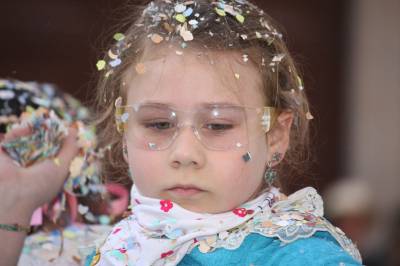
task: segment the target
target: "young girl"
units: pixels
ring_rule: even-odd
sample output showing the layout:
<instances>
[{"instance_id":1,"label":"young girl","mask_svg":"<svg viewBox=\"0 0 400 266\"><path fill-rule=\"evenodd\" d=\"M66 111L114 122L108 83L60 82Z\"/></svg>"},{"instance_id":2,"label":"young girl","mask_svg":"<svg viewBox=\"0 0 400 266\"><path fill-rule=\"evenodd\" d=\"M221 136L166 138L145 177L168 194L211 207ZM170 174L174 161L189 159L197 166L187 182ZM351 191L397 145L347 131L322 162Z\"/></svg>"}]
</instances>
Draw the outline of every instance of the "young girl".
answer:
<instances>
[{"instance_id":1,"label":"young girl","mask_svg":"<svg viewBox=\"0 0 400 266\"><path fill-rule=\"evenodd\" d=\"M322 199L313 188L305 188L285 198L276 186L278 174L283 180L298 166L306 148L308 121L312 118L299 74L277 28L263 10L245 0L225 1L194 0L189 1L156 0L130 14L127 32L114 34L116 42L96 65L102 72L98 93L99 111L102 115L99 125L102 141L113 146L108 170L129 172L134 184L131 191L131 215L116 225L103 244L86 260L89 265L359 265L362 259L357 249L343 233L323 218Z\"/></svg>"}]
</instances>

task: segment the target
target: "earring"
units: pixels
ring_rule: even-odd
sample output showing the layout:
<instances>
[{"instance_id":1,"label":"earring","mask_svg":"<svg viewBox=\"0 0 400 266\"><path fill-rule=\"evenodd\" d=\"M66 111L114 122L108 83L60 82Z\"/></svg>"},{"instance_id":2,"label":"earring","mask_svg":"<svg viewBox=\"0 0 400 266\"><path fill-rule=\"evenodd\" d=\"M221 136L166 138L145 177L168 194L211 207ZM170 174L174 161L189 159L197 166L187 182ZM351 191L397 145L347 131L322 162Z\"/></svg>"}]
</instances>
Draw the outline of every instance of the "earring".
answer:
<instances>
[{"instance_id":1,"label":"earring","mask_svg":"<svg viewBox=\"0 0 400 266\"><path fill-rule=\"evenodd\" d=\"M128 174L129 178L133 181L133 176L131 171L128 167Z\"/></svg>"},{"instance_id":2,"label":"earring","mask_svg":"<svg viewBox=\"0 0 400 266\"><path fill-rule=\"evenodd\" d=\"M124 144L122 148L124 156L128 156L128 152L126 144L125 146Z\"/></svg>"},{"instance_id":3,"label":"earring","mask_svg":"<svg viewBox=\"0 0 400 266\"><path fill-rule=\"evenodd\" d=\"M267 162L267 168L264 175L264 179L266 183L270 186L272 185L274 181L277 177L277 171L272 168L274 163L276 163L280 161L282 157L282 154L278 153L274 153L272 156L271 160Z\"/></svg>"}]
</instances>

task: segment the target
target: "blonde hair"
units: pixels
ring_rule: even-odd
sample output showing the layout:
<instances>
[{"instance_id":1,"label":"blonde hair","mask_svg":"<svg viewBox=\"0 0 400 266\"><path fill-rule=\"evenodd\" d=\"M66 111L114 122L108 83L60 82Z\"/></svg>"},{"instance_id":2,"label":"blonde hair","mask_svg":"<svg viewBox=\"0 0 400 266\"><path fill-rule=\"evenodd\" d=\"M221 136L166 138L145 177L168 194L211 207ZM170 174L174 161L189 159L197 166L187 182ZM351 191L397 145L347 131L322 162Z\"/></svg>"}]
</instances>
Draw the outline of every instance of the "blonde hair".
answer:
<instances>
[{"instance_id":1,"label":"blonde hair","mask_svg":"<svg viewBox=\"0 0 400 266\"><path fill-rule=\"evenodd\" d=\"M154 42L172 43L182 51L191 47L205 51L234 51L242 53L246 59L256 66L262 78L263 92L268 100L265 104L293 112L294 120L290 135L290 146L283 160L277 170L282 180L305 169L305 162L308 156L308 145L309 141L308 132L310 115L308 101L305 94L299 72L286 46L275 22L263 11L253 4L247 1L225 1L225 5L220 2L201 0L190 1L195 8L193 12L197 25L190 30L194 40L184 41L180 29L189 30L188 21L182 22L183 17L177 18L175 8L178 1L156 0L144 5L127 6L128 15L120 27L127 29L115 39L118 39L105 54L102 69L97 87L96 105L99 116L97 122L100 145L111 145L111 152L105 159L104 164L105 176L116 176L123 179L128 177L128 164L123 160L122 147L122 136L117 132L114 114L115 110L114 103L119 96L125 96L123 81L124 74L130 66L138 64L147 50L161 45ZM110 60L115 60L116 56L120 61L118 66L110 66Z\"/></svg>"}]
</instances>

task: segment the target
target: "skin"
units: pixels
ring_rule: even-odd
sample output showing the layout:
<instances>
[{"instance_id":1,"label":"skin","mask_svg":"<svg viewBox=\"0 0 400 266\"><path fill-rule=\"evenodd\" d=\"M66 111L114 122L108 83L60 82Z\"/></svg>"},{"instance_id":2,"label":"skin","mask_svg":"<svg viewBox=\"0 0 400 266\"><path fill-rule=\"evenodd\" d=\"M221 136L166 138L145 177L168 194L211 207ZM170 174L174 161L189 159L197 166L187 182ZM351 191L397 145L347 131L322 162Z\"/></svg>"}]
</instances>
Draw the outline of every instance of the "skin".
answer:
<instances>
[{"instance_id":1,"label":"skin","mask_svg":"<svg viewBox=\"0 0 400 266\"><path fill-rule=\"evenodd\" d=\"M125 157L138 190L145 196L162 199L168 199L191 211L203 213L220 213L229 211L255 197L260 192L264 185L263 176L267 163L273 153L278 152L284 154L288 147L290 127L293 119L292 113L286 111L281 113L274 128L266 135L262 131L259 125L260 121L255 119L249 123L250 141L247 147L225 151L215 151L207 149L203 144L199 142L190 127L184 127L176 139L168 149L160 151L145 150L135 147L132 139L129 135L129 130L125 133L124 142L128 151ZM228 102L233 105L260 107L264 106L265 98L261 91L261 78L255 67L249 63L245 64L239 60L240 55L232 53L215 54L215 66L211 66L209 61L199 58L196 53L187 50L183 56L178 56L172 51L160 56L143 61L147 71L140 75L136 74L133 66L127 71L124 81L127 91L127 104L140 103L151 101L167 104L176 109L190 111L206 103ZM187 186L195 187L200 191L192 195L177 193L173 188ZM253 159L246 163L241 158L249 150ZM240 79L235 78L234 73L240 73Z\"/></svg>"},{"instance_id":2,"label":"skin","mask_svg":"<svg viewBox=\"0 0 400 266\"><path fill-rule=\"evenodd\" d=\"M69 133L63 144L61 149L57 156L62 164L58 167L52 160L48 159L27 168L22 168L18 166L0 149L0 167L1 171L0 178L0 223L5 224L12 224L17 223L24 226L28 226L33 212L35 209L54 198L62 186L68 174L70 162L77 154L79 149L76 140L77 134L75 129L70 128ZM21 251L26 234L22 232L11 232L0 229L0 239L6 240L0 243L0 265L9 266L16 265ZM27 128L20 128L11 131L1 138L0 141L3 142L26 135L31 134Z\"/></svg>"}]
</instances>

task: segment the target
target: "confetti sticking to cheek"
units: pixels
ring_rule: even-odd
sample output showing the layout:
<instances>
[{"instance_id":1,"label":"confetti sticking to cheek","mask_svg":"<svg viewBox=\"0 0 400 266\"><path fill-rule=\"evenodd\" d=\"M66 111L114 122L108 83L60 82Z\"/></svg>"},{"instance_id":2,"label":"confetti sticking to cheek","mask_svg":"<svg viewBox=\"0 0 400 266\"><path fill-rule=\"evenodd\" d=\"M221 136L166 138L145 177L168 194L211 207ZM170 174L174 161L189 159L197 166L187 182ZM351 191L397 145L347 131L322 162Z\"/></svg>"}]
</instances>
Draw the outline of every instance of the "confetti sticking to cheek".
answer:
<instances>
[{"instance_id":1,"label":"confetti sticking to cheek","mask_svg":"<svg viewBox=\"0 0 400 266\"><path fill-rule=\"evenodd\" d=\"M135 68L136 72L140 75L144 74L146 72L146 68L144 64L143 63L140 63L136 64Z\"/></svg>"}]
</instances>

